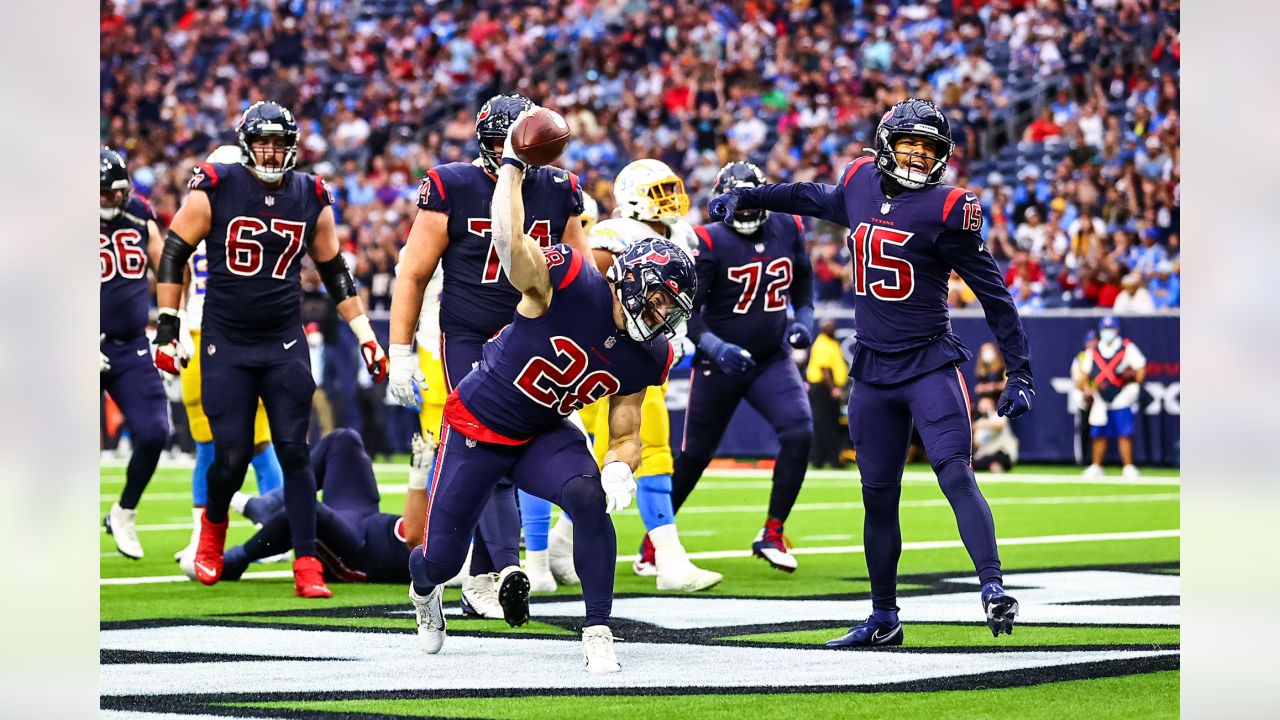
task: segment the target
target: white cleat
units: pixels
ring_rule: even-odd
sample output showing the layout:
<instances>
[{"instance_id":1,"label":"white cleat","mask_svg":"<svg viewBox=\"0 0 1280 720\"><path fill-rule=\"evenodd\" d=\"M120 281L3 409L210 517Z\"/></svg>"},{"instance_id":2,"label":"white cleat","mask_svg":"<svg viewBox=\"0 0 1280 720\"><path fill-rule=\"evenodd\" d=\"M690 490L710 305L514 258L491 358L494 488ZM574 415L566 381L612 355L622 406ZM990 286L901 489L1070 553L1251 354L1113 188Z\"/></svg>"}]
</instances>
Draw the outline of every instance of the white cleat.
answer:
<instances>
[{"instance_id":1,"label":"white cleat","mask_svg":"<svg viewBox=\"0 0 1280 720\"><path fill-rule=\"evenodd\" d=\"M613 645L615 639L607 625L594 625L583 628L583 651L587 673L599 674L619 672L621 668L616 656Z\"/></svg>"},{"instance_id":2,"label":"white cleat","mask_svg":"<svg viewBox=\"0 0 1280 720\"><path fill-rule=\"evenodd\" d=\"M558 587L554 576L550 569L549 563L548 552L544 551L526 551L526 555L524 569L530 583L530 593L553 593L557 591Z\"/></svg>"},{"instance_id":3,"label":"white cleat","mask_svg":"<svg viewBox=\"0 0 1280 720\"><path fill-rule=\"evenodd\" d=\"M425 597L417 595L410 583L409 592L409 598L415 608L418 639L423 650L430 654L436 654L441 650L446 634L446 625L442 605L443 586L436 586L433 591Z\"/></svg>"},{"instance_id":4,"label":"white cleat","mask_svg":"<svg viewBox=\"0 0 1280 720\"><path fill-rule=\"evenodd\" d=\"M580 585L581 581L576 571L573 558L573 544L572 523L566 518L562 516L550 532L548 540L548 559L551 572L559 585Z\"/></svg>"},{"instance_id":5,"label":"white cleat","mask_svg":"<svg viewBox=\"0 0 1280 720\"><path fill-rule=\"evenodd\" d=\"M720 573L700 568L688 561L684 565L673 568L659 566L657 574L657 589L690 592L696 592L708 589L723 581L723 577Z\"/></svg>"},{"instance_id":6,"label":"white cleat","mask_svg":"<svg viewBox=\"0 0 1280 720\"><path fill-rule=\"evenodd\" d=\"M1104 476L1104 471L1102 466L1097 464L1092 464L1084 470L1082 475L1086 478L1100 478Z\"/></svg>"},{"instance_id":7,"label":"white cleat","mask_svg":"<svg viewBox=\"0 0 1280 720\"><path fill-rule=\"evenodd\" d=\"M790 543L783 534L766 534L766 529L762 528L758 534L752 546L753 555L765 560L775 569L789 573L794 572L798 566L798 562L794 555L788 552Z\"/></svg>"},{"instance_id":8,"label":"white cleat","mask_svg":"<svg viewBox=\"0 0 1280 720\"><path fill-rule=\"evenodd\" d=\"M498 598L497 573L465 577L461 585L461 608L464 615L489 619L505 619L505 615Z\"/></svg>"},{"instance_id":9,"label":"white cleat","mask_svg":"<svg viewBox=\"0 0 1280 720\"><path fill-rule=\"evenodd\" d=\"M191 536L188 545L174 555L174 560L181 565L186 557L189 563L193 563L195 554L198 544L201 525L201 519L203 512L203 507L192 507L193 523L193 527Z\"/></svg>"},{"instance_id":10,"label":"white cleat","mask_svg":"<svg viewBox=\"0 0 1280 720\"><path fill-rule=\"evenodd\" d=\"M1135 479L1140 477L1140 472L1133 464L1123 466L1122 475L1125 479Z\"/></svg>"},{"instance_id":11,"label":"white cleat","mask_svg":"<svg viewBox=\"0 0 1280 720\"><path fill-rule=\"evenodd\" d=\"M144 558L144 552L137 535L136 522L136 510L127 510L121 507L118 502L113 504L108 513L104 518L103 524L108 534L112 536L118 551L126 557L136 560Z\"/></svg>"},{"instance_id":12,"label":"white cleat","mask_svg":"<svg viewBox=\"0 0 1280 720\"><path fill-rule=\"evenodd\" d=\"M632 563L633 573L638 576L645 577L657 577L659 573L656 563L649 562L642 558L639 558Z\"/></svg>"}]
</instances>

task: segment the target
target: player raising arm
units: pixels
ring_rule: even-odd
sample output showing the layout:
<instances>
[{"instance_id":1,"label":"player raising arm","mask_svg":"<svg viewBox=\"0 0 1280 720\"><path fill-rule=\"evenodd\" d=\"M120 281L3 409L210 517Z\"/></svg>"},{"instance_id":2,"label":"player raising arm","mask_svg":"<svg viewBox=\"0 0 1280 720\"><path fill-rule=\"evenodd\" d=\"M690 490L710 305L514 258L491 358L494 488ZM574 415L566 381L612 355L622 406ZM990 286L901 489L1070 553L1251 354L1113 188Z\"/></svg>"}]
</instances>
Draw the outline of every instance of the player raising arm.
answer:
<instances>
[{"instance_id":1,"label":"player raising arm","mask_svg":"<svg viewBox=\"0 0 1280 720\"><path fill-rule=\"evenodd\" d=\"M441 442L427 512L423 545L410 553L410 598L416 608L419 639L427 653L439 653L446 635L441 600L443 584L459 570L482 507L500 477L509 476L518 488L562 506L573 518L574 558L586 607L582 648L588 672L618 672L610 627L617 544L609 514L630 505L635 485L631 477L640 460L639 417L645 387L664 382L673 358L668 340L689 317L696 281L691 261L671 242L657 238L631 246L604 278L585 255L563 244L542 250L523 230L522 165L507 144L493 199L494 243L504 272L521 295L510 324L485 344L480 365L452 391L446 403ZM566 417L586 403L611 396L609 451L601 471L580 432ZM509 622L522 623L528 619L527 580L524 588L498 594ZM519 568L507 568L499 583L505 588Z\"/></svg>"},{"instance_id":2,"label":"player raising arm","mask_svg":"<svg viewBox=\"0 0 1280 720\"><path fill-rule=\"evenodd\" d=\"M256 103L246 110L236 128L243 154L240 164L203 163L194 173L188 195L171 224L159 268L157 292L159 309L156 367L178 375L178 305L186 262L201 240L206 240L209 273L204 312L201 355L203 407L212 425L216 455L208 475L208 495L194 564L198 581L211 586L221 578L229 502L240 487L252 455L254 417L259 397L265 406L284 477L285 502L295 554L295 594L307 597L330 597L316 553L316 481L310 467L306 438L314 389L308 348L301 324L300 268L303 249L312 257L334 302L357 336L368 369L378 383L386 377L387 360L376 339L338 245L330 194L320 178L293 170L298 144L298 127L290 111L271 101Z\"/></svg>"},{"instance_id":3,"label":"player raising arm","mask_svg":"<svg viewBox=\"0 0 1280 720\"><path fill-rule=\"evenodd\" d=\"M710 216L719 221L738 210L761 209L820 217L851 229L848 241L854 268L856 342L850 371L855 380L849 404L849 427L863 486L865 553L872 590L873 615L828 645L844 648L902 644L903 633L897 617L896 578L901 545L898 511L902 474L914 420L941 487L955 513L961 536L982 584L981 599L992 634L1011 631L1018 603L1004 592L992 513L976 483L971 465L972 437L968 392L958 364L973 357L951 330L946 301L948 275L953 267L979 297L1009 371L997 412L1014 419L1029 410L1034 395L1027 337L996 264L983 244L981 205L967 189L940 184L954 145L947 120L933 103L912 98L894 105L882 118L875 137L875 157L861 157L845 168L836 184L800 183L733 188L710 202Z\"/></svg>"}]
</instances>

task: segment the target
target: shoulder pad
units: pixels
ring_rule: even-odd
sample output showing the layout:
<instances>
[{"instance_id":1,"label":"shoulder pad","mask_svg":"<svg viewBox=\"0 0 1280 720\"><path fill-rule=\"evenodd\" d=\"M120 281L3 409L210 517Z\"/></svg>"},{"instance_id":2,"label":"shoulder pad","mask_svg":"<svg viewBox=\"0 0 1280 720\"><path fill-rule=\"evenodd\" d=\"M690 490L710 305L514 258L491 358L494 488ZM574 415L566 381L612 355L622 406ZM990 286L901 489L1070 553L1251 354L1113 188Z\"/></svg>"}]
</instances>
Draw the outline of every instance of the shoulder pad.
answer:
<instances>
[{"instance_id":1,"label":"shoulder pad","mask_svg":"<svg viewBox=\"0 0 1280 720\"><path fill-rule=\"evenodd\" d=\"M588 236L588 245L593 249L602 249L618 255L624 252L629 244L627 239L611 220L605 220L593 226Z\"/></svg>"},{"instance_id":2,"label":"shoulder pad","mask_svg":"<svg viewBox=\"0 0 1280 720\"><path fill-rule=\"evenodd\" d=\"M188 180L188 189L197 189L207 191L213 190L217 185L219 181L221 167L215 164L206 162L199 165L193 169L192 177Z\"/></svg>"},{"instance_id":3,"label":"shoulder pad","mask_svg":"<svg viewBox=\"0 0 1280 720\"><path fill-rule=\"evenodd\" d=\"M976 232L981 230L983 221L981 205L977 196L966 188L958 187L938 186L940 195L945 192L940 219L947 228L952 230Z\"/></svg>"}]
</instances>

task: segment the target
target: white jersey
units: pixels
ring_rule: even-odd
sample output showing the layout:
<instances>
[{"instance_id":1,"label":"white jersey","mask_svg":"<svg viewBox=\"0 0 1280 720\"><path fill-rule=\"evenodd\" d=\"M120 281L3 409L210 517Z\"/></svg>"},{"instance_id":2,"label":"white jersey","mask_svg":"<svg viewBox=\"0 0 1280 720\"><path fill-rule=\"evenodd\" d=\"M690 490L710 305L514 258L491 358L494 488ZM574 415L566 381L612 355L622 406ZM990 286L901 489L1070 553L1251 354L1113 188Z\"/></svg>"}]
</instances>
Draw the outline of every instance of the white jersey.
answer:
<instances>
[{"instance_id":1,"label":"white jersey","mask_svg":"<svg viewBox=\"0 0 1280 720\"><path fill-rule=\"evenodd\" d=\"M425 291L415 334L418 347L438 356L440 352L440 339L441 335L439 320L440 299L443 285L443 274L442 263L438 263L434 273L428 282Z\"/></svg>"},{"instance_id":2,"label":"white jersey","mask_svg":"<svg viewBox=\"0 0 1280 720\"><path fill-rule=\"evenodd\" d=\"M201 331L203 308L209 275L205 242L201 240L188 262L190 273L190 279L185 300L185 325L189 331Z\"/></svg>"}]
</instances>

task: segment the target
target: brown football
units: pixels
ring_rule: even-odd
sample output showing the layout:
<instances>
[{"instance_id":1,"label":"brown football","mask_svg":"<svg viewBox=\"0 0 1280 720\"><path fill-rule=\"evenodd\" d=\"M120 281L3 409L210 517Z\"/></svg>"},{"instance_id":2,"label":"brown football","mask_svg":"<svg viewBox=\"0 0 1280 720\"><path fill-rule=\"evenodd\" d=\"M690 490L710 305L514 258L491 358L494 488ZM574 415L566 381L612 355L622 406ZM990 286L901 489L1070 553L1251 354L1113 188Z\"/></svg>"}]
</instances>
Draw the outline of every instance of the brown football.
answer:
<instances>
[{"instance_id":1,"label":"brown football","mask_svg":"<svg viewBox=\"0 0 1280 720\"><path fill-rule=\"evenodd\" d=\"M570 130L563 116L552 110L540 107L519 121L512 131L511 135L517 157L528 165L539 166L550 165L558 159L566 148L571 136Z\"/></svg>"}]
</instances>

